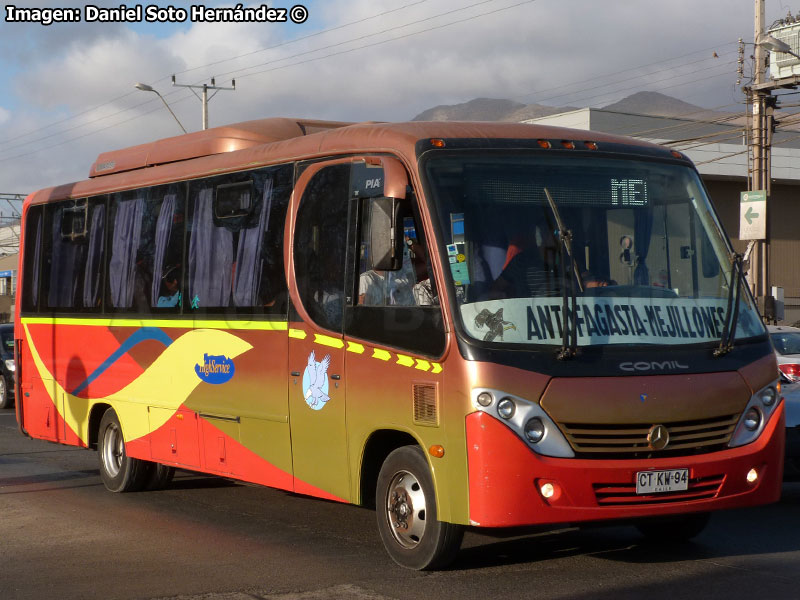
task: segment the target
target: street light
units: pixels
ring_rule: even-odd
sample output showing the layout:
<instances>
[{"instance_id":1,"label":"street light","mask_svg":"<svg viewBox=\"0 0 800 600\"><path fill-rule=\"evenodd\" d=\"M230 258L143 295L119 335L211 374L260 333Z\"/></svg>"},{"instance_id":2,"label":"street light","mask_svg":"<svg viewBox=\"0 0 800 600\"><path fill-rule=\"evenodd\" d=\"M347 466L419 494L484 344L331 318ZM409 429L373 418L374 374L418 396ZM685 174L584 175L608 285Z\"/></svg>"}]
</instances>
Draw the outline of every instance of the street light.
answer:
<instances>
[{"instance_id":1,"label":"street light","mask_svg":"<svg viewBox=\"0 0 800 600\"><path fill-rule=\"evenodd\" d=\"M773 51L788 54L800 60L800 56L799 56L791 50L791 46L785 42L770 35L764 35L758 43L758 45L769 51Z\"/></svg>"},{"instance_id":2,"label":"street light","mask_svg":"<svg viewBox=\"0 0 800 600\"><path fill-rule=\"evenodd\" d=\"M178 118L158 91L151 86L147 84L139 82L135 84L135 88L141 91L152 92L157 94L178 124L181 128L184 133L188 133Z\"/></svg>"}]
</instances>

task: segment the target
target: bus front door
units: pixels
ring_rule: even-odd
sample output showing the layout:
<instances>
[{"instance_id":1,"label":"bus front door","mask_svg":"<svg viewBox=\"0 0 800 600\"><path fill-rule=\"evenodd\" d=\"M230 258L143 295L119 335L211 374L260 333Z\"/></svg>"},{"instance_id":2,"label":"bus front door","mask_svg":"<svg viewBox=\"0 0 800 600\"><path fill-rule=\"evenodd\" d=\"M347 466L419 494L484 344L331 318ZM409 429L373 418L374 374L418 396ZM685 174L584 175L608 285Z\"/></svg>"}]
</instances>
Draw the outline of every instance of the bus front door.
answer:
<instances>
[{"instance_id":1,"label":"bus front door","mask_svg":"<svg viewBox=\"0 0 800 600\"><path fill-rule=\"evenodd\" d=\"M293 199L297 205L292 241L292 261L288 272L289 286L292 303L289 319L289 409L295 491L334 500L351 501L345 416L345 404L343 320L345 268L347 249L348 205L350 166L349 161L311 164L298 179Z\"/></svg>"},{"instance_id":2,"label":"bus front door","mask_svg":"<svg viewBox=\"0 0 800 600\"><path fill-rule=\"evenodd\" d=\"M290 323L289 357L290 361L289 403L295 492L341 500L349 501L349 478L347 462L345 417L344 352L341 347L342 339L319 333L304 323Z\"/></svg>"}]
</instances>

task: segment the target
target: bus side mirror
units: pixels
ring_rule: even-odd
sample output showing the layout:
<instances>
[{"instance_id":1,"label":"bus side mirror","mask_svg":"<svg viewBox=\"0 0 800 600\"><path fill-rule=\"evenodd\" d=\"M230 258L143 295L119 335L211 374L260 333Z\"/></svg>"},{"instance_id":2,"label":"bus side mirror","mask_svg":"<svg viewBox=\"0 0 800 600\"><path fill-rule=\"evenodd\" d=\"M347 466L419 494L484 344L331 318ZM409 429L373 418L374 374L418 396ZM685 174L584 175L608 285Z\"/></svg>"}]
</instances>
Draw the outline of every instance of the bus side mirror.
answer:
<instances>
[{"instance_id":1,"label":"bus side mirror","mask_svg":"<svg viewBox=\"0 0 800 600\"><path fill-rule=\"evenodd\" d=\"M370 245L369 260L371 269L387 271L395 271L401 269L403 256L403 236L401 211L403 203L401 199L386 197L369 200L369 237Z\"/></svg>"}]
</instances>

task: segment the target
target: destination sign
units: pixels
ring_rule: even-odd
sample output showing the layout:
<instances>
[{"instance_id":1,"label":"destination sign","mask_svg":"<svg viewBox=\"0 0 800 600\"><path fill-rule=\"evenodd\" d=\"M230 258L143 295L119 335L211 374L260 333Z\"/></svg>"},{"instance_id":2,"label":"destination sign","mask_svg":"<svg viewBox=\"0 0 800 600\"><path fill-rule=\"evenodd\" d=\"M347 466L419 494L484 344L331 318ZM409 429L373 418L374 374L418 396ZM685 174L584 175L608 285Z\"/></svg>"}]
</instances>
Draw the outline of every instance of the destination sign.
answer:
<instances>
[{"instance_id":1,"label":"destination sign","mask_svg":"<svg viewBox=\"0 0 800 600\"><path fill-rule=\"evenodd\" d=\"M575 315L578 345L625 344L667 344L671 345L717 341L722 335L726 314L727 300L722 298L701 299L683 298L642 298L584 297L577 300ZM558 345L562 344L565 322L569 326L573 314L570 307L565 314L562 299L557 297L495 300L461 305L461 312L467 332L475 338L494 342ZM737 330L740 336L749 337L761 333L761 329L748 310L741 307Z\"/></svg>"}]
</instances>

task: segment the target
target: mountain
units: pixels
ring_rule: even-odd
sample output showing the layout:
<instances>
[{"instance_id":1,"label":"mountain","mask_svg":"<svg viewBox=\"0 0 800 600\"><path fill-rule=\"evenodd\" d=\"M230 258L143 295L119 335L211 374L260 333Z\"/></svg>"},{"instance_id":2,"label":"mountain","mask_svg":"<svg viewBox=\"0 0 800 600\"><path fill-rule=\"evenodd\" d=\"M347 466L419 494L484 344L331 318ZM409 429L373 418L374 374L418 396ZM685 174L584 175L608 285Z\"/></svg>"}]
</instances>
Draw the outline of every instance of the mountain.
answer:
<instances>
[{"instance_id":1,"label":"mountain","mask_svg":"<svg viewBox=\"0 0 800 600\"><path fill-rule=\"evenodd\" d=\"M527 105L510 100L502 99L477 98L464 103L452 105L440 105L426 110L414 117L412 121L505 121L514 122L549 115L575 109L571 107L560 108L534 104Z\"/></svg>"},{"instance_id":2,"label":"mountain","mask_svg":"<svg viewBox=\"0 0 800 600\"><path fill-rule=\"evenodd\" d=\"M603 107L604 110L619 112L660 116L681 116L691 114L694 118L698 113L708 112L706 109L657 92L644 91L635 93L621 100Z\"/></svg>"},{"instance_id":3,"label":"mountain","mask_svg":"<svg viewBox=\"0 0 800 600\"><path fill-rule=\"evenodd\" d=\"M575 110L573 106L557 107L534 104L527 105L506 99L477 98L467 102L453 105L440 105L426 110L414 117L412 121L502 121L515 122ZM720 114L657 92L638 92L602 108L609 111L660 116L687 116L694 119L718 118Z\"/></svg>"}]
</instances>

